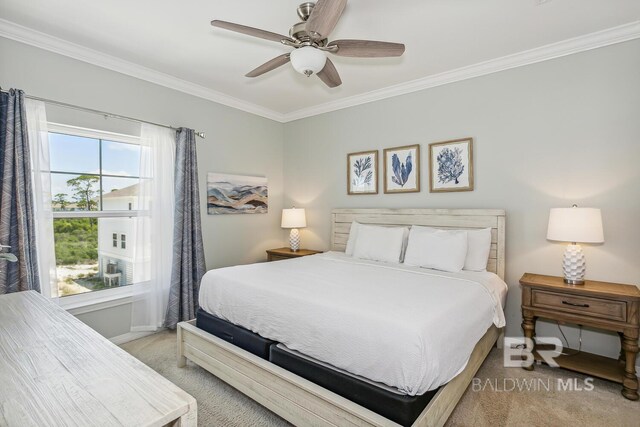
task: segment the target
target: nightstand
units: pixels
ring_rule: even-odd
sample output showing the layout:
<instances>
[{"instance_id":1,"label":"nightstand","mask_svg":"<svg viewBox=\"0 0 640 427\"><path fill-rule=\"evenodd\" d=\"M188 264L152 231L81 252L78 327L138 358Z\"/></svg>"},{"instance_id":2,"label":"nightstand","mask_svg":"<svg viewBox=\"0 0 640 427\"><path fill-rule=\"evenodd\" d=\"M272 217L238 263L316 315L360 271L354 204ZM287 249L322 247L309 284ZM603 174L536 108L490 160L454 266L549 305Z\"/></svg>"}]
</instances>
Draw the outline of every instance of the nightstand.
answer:
<instances>
[{"instance_id":1,"label":"nightstand","mask_svg":"<svg viewBox=\"0 0 640 427\"><path fill-rule=\"evenodd\" d=\"M266 251L267 255L268 261L275 261L302 257L322 253L322 251L310 250L304 249L300 249L296 252L292 251L287 246L282 248L272 249Z\"/></svg>"},{"instance_id":2,"label":"nightstand","mask_svg":"<svg viewBox=\"0 0 640 427\"><path fill-rule=\"evenodd\" d=\"M638 380L635 369L636 357L639 350L638 343L640 319L640 291L637 286L587 280L584 285L566 285L561 277L549 276L525 273L520 280L522 291L522 327L526 338L534 339L536 319L542 318L617 332L621 340L621 352L618 360L583 352L568 356L562 355L554 359L560 367L616 382L623 384L622 395L628 399L638 400ZM535 360L542 360L538 353L533 349ZM533 370L533 366L524 369ZM564 349L571 353L571 349Z\"/></svg>"}]
</instances>

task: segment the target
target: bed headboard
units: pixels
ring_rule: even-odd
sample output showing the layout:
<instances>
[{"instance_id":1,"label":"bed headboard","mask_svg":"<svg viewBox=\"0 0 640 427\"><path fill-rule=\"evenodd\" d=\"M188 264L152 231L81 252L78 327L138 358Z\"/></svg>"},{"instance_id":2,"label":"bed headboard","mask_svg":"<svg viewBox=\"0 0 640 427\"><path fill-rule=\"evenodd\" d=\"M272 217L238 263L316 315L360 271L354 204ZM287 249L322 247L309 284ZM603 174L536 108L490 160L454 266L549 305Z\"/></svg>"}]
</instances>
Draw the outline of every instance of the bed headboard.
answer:
<instances>
[{"instance_id":1,"label":"bed headboard","mask_svg":"<svg viewBox=\"0 0 640 427\"><path fill-rule=\"evenodd\" d=\"M444 229L460 229L491 228L492 241L487 270L496 274L504 281L505 273L505 211L498 209L333 209L332 216L331 250L345 252L352 220L360 223L390 226L403 226L418 225Z\"/></svg>"}]
</instances>

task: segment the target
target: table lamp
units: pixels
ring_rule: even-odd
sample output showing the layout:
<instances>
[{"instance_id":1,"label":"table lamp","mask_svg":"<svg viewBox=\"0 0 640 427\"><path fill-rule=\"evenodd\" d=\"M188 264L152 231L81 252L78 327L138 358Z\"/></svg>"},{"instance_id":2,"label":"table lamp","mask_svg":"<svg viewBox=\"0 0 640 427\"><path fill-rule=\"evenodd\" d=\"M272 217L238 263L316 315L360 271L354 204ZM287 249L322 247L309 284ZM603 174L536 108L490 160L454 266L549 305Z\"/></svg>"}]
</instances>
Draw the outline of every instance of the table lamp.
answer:
<instances>
[{"instance_id":1,"label":"table lamp","mask_svg":"<svg viewBox=\"0 0 640 427\"><path fill-rule=\"evenodd\" d=\"M585 256L579 243L603 243L604 241L601 213L600 209L592 208L580 208L574 205L570 208L551 208L549 217L547 237L548 240L570 242L564 253L563 261L564 283L576 285L583 285L586 268Z\"/></svg>"},{"instance_id":2,"label":"table lamp","mask_svg":"<svg viewBox=\"0 0 640 427\"><path fill-rule=\"evenodd\" d=\"M281 228L291 228L289 241L291 250L295 252L299 250L300 244L299 228L303 228L306 227L306 218L304 209L296 209L295 207L290 209L283 209L282 215Z\"/></svg>"}]
</instances>

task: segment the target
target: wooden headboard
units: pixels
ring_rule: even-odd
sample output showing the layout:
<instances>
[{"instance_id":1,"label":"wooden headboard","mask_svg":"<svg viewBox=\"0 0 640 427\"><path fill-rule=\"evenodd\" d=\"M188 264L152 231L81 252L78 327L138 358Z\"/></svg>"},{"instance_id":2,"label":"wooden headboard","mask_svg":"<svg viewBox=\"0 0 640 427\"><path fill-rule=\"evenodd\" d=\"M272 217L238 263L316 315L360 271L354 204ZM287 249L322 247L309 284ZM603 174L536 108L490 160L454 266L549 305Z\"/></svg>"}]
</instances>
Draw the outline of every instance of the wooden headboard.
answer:
<instances>
[{"instance_id":1,"label":"wooden headboard","mask_svg":"<svg viewBox=\"0 0 640 427\"><path fill-rule=\"evenodd\" d=\"M464 229L491 228L492 241L487 270L496 274L504 281L505 273L505 211L498 209L333 209L332 216L331 250L345 252L352 220L364 224L371 224L389 226L403 226L418 225L444 229Z\"/></svg>"}]
</instances>

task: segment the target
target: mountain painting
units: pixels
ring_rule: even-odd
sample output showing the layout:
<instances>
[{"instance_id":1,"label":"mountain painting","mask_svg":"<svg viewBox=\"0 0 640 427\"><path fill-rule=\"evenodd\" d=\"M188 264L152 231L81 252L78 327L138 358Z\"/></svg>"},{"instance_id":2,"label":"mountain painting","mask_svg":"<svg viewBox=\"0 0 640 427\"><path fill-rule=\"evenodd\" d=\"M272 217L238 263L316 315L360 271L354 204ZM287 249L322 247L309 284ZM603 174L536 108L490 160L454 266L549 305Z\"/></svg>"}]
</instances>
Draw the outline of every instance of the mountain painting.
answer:
<instances>
[{"instance_id":1,"label":"mountain painting","mask_svg":"<svg viewBox=\"0 0 640 427\"><path fill-rule=\"evenodd\" d=\"M212 173L208 173L207 180L207 204L208 214L212 215L221 214L245 214L268 213L268 201L267 178L261 177Z\"/></svg>"}]
</instances>

